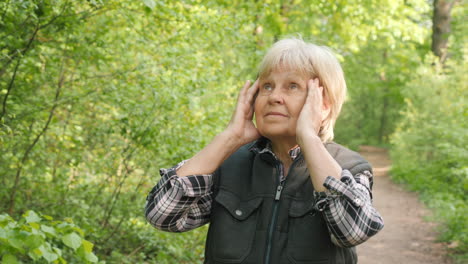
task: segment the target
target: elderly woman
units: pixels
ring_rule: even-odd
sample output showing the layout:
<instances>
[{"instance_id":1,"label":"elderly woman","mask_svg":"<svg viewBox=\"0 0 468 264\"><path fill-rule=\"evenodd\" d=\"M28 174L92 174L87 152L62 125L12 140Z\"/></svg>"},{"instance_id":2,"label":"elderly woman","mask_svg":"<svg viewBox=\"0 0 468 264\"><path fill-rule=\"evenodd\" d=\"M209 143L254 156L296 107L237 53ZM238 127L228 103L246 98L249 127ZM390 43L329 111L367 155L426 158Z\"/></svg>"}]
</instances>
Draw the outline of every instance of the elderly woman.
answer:
<instances>
[{"instance_id":1,"label":"elderly woman","mask_svg":"<svg viewBox=\"0 0 468 264\"><path fill-rule=\"evenodd\" d=\"M346 94L346 85L343 72L336 58L327 48L307 43L299 39L284 39L274 44L261 62L258 78L252 85L248 80L240 92L236 108L226 129L218 135L203 149L189 160L183 161L171 169L161 169L161 179L148 195L146 207L146 219L158 229L173 232L182 232L210 223L205 252L205 263L302 263L357 263L355 246L363 242L383 228L383 220L372 204L372 170L370 164L358 154L332 142L334 123L338 116Z\"/></svg>"}]
</instances>

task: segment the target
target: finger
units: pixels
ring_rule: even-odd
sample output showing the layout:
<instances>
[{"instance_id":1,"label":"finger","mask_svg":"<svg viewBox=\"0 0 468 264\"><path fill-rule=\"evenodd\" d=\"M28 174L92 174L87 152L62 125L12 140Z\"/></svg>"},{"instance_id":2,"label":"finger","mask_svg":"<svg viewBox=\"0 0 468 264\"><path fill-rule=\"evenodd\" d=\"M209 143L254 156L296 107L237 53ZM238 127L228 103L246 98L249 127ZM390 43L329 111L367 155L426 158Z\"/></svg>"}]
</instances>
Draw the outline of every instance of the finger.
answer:
<instances>
[{"instance_id":1,"label":"finger","mask_svg":"<svg viewBox=\"0 0 468 264\"><path fill-rule=\"evenodd\" d=\"M322 123L330 114L330 107L331 107L329 102L328 95L327 95L325 90L324 87L321 86L321 94L322 118Z\"/></svg>"},{"instance_id":2,"label":"finger","mask_svg":"<svg viewBox=\"0 0 468 264\"><path fill-rule=\"evenodd\" d=\"M249 120L253 120L254 109L253 104L249 109L249 110L246 117L248 121Z\"/></svg>"},{"instance_id":3,"label":"finger","mask_svg":"<svg viewBox=\"0 0 468 264\"><path fill-rule=\"evenodd\" d=\"M320 113L321 121L322 123L325 118L324 103L324 87L320 85L318 78L317 78L313 81L316 81L316 84L318 89L316 89L315 98L315 102L316 108L318 113Z\"/></svg>"},{"instance_id":4,"label":"finger","mask_svg":"<svg viewBox=\"0 0 468 264\"><path fill-rule=\"evenodd\" d=\"M252 102L254 97L258 90L258 79L257 79L252 86L248 89L247 94L247 99L249 102L250 103Z\"/></svg>"},{"instance_id":5,"label":"finger","mask_svg":"<svg viewBox=\"0 0 468 264\"><path fill-rule=\"evenodd\" d=\"M255 104L255 100L259 87L259 83L258 79L257 79L249 90L247 97L248 102L249 106L248 119L252 121L255 110L254 108Z\"/></svg>"},{"instance_id":6,"label":"finger","mask_svg":"<svg viewBox=\"0 0 468 264\"><path fill-rule=\"evenodd\" d=\"M249 88L251 83L250 80L247 80L244 85L240 93L240 95L245 96Z\"/></svg>"},{"instance_id":7,"label":"finger","mask_svg":"<svg viewBox=\"0 0 468 264\"><path fill-rule=\"evenodd\" d=\"M317 90L317 88L316 79L310 79L308 82L307 89L307 93L306 102L304 103L309 104L313 104L313 103L315 100L315 94Z\"/></svg>"},{"instance_id":8,"label":"finger","mask_svg":"<svg viewBox=\"0 0 468 264\"><path fill-rule=\"evenodd\" d=\"M316 82L318 87L316 95L317 99L318 107L319 105L321 110L323 107L323 91L324 89L322 85L321 87L319 81L317 78L317 82Z\"/></svg>"},{"instance_id":9,"label":"finger","mask_svg":"<svg viewBox=\"0 0 468 264\"><path fill-rule=\"evenodd\" d=\"M314 80L314 84L316 89L314 89L314 95L317 105L322 106L323 98L323 88L324 87L320 86L320 82L318 78L315 78Z\"/></svg>"}]
</instances>

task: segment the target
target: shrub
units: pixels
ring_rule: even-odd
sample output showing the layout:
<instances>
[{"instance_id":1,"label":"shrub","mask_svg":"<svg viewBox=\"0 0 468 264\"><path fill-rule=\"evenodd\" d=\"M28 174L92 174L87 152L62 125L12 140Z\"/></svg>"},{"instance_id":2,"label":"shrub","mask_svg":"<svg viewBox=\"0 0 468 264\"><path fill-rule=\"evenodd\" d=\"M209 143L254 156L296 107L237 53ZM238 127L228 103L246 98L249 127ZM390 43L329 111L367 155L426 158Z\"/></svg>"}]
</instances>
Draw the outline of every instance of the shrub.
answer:
<instances>
[{"instance_id":1,"label":"shrub","mask_svg":"<svg viewBox=\"0 0 468 264\"><path fill-rule=\"evenodd\" d=\"M93 244L84 238L84 231L74 224L70 218L67 218L63 221L58 221L47 215L40 215L30 210L25 213L20 220L16 221L7 214L0 214L0 256L3 263L10 264L28 262L33 261L37 263L68 263L66 261L82 263L97 263L98 259L93 252Z\"/></svg>"},{"instance_id":2,"label":"shrub","mask_svg":"<svg viewBox=\"0 0 468 264\"><path fill-rule=\"evenodd\" d=\"M466 99L468 95L467 82L467 77L463 72L464 63L452 63L443 68L425 66L420 68L416 77L404 90L407 106L403 113L403 118L392 137L393 149L391 153L393 162L392 177L398 181L407 183L411 189L420 192L422 200L430 207L434 209L436 220L443 222L442 228L441 239L450 243L455 252L466 258L468 250L468 208L466 199L468 192L468 149L466 148L468 140L468 124L465 119L468 114L468 103Z\"/></svg>"}]
</instances>

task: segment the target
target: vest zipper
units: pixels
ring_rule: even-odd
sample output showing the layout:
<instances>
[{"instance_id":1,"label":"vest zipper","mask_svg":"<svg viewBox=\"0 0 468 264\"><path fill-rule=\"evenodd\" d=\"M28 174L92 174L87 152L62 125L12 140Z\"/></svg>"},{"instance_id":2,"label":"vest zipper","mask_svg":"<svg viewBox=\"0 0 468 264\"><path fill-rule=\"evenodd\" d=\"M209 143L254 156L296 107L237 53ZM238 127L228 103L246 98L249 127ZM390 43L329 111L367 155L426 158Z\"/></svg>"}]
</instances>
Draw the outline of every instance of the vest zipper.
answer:
<instances>
[{"instance_id":1,"label":"vest zipper","mask_svg":"<svg viewBox=\"0 0 468 264\"><path fill-rule=\"evenodd\" d=\"M269 264L270 263L271 253L272 244L273 232L276 225L278 210L279 202L283 188L283 185L286 180L282 181L281 180L279 176L277 179L279 182L276 189L275 198L273 202L273 207L272 216L268 232L267 241L267 246L265 256L265 264ZM289 173L295 164L298 159L301 155L300 153L299 155L293 162L289 169L288 174L289 176ZM276 166L277 170L281 176L281 172L282 168L281 164L277 164Z\"/></svg>"},{"instance_id":2,"label":"vest zipper","mask_svg":"<svg viewBox=\"0 0 468 264\"><path fill-rule=\"evenodd\" d=\"M265 260L265 264L269 264L270 262L272 244L273 232L276 225L278 210L279 201L281 196L281 194L283 187L283 181L280 181L276 189L275 198L273 202L273 210L269 228L268 232L267 243L266 253ZM281 169L280 166L277 166L278 169Z\"/></svg>"}]
</instances>

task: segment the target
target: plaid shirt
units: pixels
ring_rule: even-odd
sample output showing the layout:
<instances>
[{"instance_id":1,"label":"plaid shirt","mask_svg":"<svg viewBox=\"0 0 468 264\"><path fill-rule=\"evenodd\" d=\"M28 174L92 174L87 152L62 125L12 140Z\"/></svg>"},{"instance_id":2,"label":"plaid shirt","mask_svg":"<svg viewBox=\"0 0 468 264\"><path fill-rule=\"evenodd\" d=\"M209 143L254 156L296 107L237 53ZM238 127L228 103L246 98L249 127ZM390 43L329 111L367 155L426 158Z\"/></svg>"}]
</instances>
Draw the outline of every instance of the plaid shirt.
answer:
<instances>
[{"instance_id":1,"label":"plaid shirt","mask_svg":"<svg viewBox=\"0 0 468 264\"><path fill-rule=\"evenodd\" d=\"M324 183L327 192L313 192L316 199L315 208L322 213L327 225L333 243L342 247L350 247L362 243L382 229L384 225L382 218L372 205L372 195L371 191L373 179L371 171L364 171L353 176L348 170L343 170L340 181L328 175ZM184 232L203 225L209 222L212 203L214 198L212 190L213 182L213 174L178 177L175 171L187 161L182 161L171 169L160 169L161 179L148 195L145 212L147 220L155 227L164 231L177 232ZM300 152L301 148L297 147L290 151L290 155L293 160ZM256 150L262 152L269 152L276 158L269 144L265 148ZM284 175L280 175L280 180L285 180Z\"/></svg>"}]
</instances>

